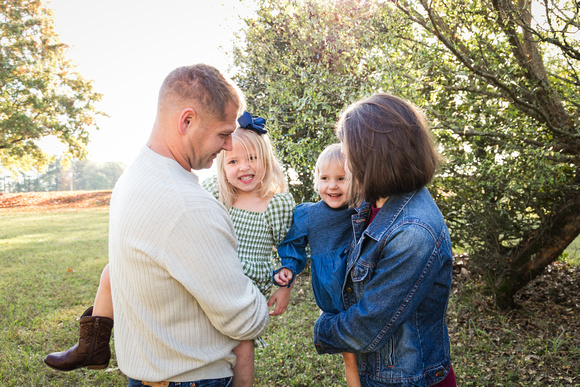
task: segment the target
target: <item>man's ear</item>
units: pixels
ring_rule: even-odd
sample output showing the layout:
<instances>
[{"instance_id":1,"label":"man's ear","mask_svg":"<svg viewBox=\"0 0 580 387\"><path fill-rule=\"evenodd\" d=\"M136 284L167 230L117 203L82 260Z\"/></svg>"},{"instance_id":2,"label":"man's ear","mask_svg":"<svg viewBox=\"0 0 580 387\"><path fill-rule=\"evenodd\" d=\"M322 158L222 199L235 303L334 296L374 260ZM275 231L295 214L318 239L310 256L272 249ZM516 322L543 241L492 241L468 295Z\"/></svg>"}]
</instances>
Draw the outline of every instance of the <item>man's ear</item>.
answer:
<instances>
[{"instance_id":1,"label":"man's ear","mask_svg":"<svg viewBox=\"0 0 580 387\"><path fill-rule=\"evenodd\" d=\"M188 128L192 125L192 121L197 118L197 114L195 110L192 108L186 108L181 111L181 112L179 116L179 130L180 134L185 135L187 132Z\"/></svg>"}]
</instances>

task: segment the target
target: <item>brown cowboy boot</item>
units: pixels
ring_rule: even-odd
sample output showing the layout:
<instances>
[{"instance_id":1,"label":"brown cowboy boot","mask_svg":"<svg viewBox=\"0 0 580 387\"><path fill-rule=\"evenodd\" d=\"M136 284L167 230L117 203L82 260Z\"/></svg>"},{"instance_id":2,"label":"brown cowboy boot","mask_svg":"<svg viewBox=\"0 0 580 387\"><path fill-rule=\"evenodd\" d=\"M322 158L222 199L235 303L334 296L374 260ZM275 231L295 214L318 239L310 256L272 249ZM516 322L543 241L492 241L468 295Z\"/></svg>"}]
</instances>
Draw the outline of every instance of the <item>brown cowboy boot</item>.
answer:
<instances>
[{"instance_id":1,"label":"brown cowboy boot","mask_svg":"<svg viewBox=\"0 0 580 387\"><path fill-rule=\"evenodd\" d=\"M67 351L51 353L45 357L44 363L51 368L62 371L70 371L79 368L85 367L89 369L103 369L108 366L111 355L109 343L114 320L106 317L92 316L93 307L91 306L82 315L79 319L80 331L78 343Z\"/></svg>"}]
</instances>

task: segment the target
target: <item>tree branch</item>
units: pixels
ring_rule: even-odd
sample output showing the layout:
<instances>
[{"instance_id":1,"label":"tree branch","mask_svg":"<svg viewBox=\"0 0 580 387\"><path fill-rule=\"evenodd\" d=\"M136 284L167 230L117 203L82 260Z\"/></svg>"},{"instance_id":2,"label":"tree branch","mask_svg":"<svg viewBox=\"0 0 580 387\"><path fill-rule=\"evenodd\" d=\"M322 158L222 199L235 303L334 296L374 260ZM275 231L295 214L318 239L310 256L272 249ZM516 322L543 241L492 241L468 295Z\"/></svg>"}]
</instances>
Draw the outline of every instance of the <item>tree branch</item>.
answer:
<instances>
[{"instance_id":1,"label":"tree branch","mask_svg":"<svg viewBox=\"0 0 580 387\"><path fill-rule=\"evenodd\" d=\"M561 154L560 158L545 156L549 159L560 163L573 164L577 162L576 157L576 153L567 150L570 148L565 144L548 144L538 141L525 138L519 137L505 133L489 131L486 132L473 130L467 130L460 124L449 119L433 110L429 110L429 113L438 119L441 123L441 127L435 126L431 128L435 130L440 129L449 129L454 133L463 137L475 137L477 136L490 138L495 140L502 144L518 142L522 143L522 149L524 148L524 144L530 146L537 148L543 148L550 147L554 148L554 151Z\"/></svg>"},{"instance_id":2,"label":"tree branch","mask_svg":"<svg viewBox=\"0 0 580 387\"><path fill-rule=\"evenodd\" d=\"M451 31L438 15L434 13L432 8L427 4L425 0L420 0L422 5L429 17L433 28L429 28L428 22L416 13L412 15L409 9L410 7L406 1L403 6L397 1L396 6L410 18L421 26L427 31L431 33L448 48L455 57L474 74L486 80L491 84L503 91L504 97L526 110L528 114L532 113L539 120L543 122L548 122L548 118L540 108L520 98L512 89L509 85L503 82L494 74L477 65L475 65L469 55L470 50L464 46L460 39ZM528 92L526 99L530 101L534 100L532 93ZM443 30L450 35L453 42L442 32Z\"/></svg>"}]
</instances>

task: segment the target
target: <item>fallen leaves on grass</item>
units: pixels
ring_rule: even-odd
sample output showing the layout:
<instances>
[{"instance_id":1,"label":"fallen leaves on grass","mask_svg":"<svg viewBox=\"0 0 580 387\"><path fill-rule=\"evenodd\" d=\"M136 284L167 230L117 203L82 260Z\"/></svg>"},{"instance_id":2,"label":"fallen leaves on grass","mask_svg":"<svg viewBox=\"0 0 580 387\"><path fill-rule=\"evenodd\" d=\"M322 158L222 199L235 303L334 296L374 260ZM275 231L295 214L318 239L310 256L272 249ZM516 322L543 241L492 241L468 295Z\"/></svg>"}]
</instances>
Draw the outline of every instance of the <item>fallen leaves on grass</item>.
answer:
<instances>
[{"instance_id":1,"label":"fallen leaves on grass","mask_svg":"<svg viewBox=\"0 0 580 387\"><path fill-rule=\"evenodd\" d=\"M467 256L458 256L455 262L453 286L448 315L453 365L458 371L458 379L462 385L487 386L580 386L580 267L570 265L562 261L555 262L514 297L518 308L510 311L502 311L495 307L492 295L481 278L474 275L466 275L469 266Z\"/></svg>"},{"instance_id":2,"label":"fallen leaves on grass","mask_svg":"<svg viewBox=\"0 0 580 387\"><path fill-rule=\"evenodd\" d=\"M108 206L110 201L111 191L73 191L69 192L47 192L25 193L6 193L0 194L0 211L51 211L74 210L82 208Z\"/></svg>"}]
</instances>

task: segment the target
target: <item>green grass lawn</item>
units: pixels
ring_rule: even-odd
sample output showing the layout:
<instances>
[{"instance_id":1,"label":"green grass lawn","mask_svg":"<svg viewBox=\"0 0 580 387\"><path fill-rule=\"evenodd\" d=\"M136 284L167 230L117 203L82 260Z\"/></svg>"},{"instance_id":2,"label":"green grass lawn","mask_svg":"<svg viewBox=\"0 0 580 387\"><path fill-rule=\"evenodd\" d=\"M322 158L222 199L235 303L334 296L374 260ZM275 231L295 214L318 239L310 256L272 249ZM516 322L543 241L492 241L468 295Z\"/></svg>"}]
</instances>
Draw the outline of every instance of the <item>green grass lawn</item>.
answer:
<instances>
[{"instance_id":1,"label":"green grass lawn","mask_svg":"<svg viewBox=\"0 0 580 387\"><path fill-rule=\"evenodd\" d=\"M64 373L50 369L41 362L47 353L69 349L78 339L78 327L76 319L93 301L101 271L107 262L108 208L102 207L60 212L18 212L0 213L0 313L0 386L123 386L127 384L126 377L118 370L114 356L107 370L80 370ZM312 327L319 313L312 297L309 278L303 275L295 287L294 297L286 314L280 317L272 317L264 337L271 345L256 352L256 378L259 386L318 385L322 386L343 385L342 357L338 356L318 356L312 345Z\"/></svg>"},{"instance_id":2,"label":"green grass lawn","mask_svg":"<svg viewBox=\"0 0 580 387\"><path fill-rule=\"evenodd\" d=\"M93 301L101 271L107 261L108 206L59 212L0 212L0 386L126 386L126 377L118 370L114 356L108 369L97 371L79 370L63 373L47 368L41 361L48 352L67 349L76 342L78 333L77 318ZM452 358L460 386L580 386L580 353L578 339L578 305L564 303L549 308L550 297L559 290L548 283L544 302L538 312L533 308L537 303L534 294L523 309L506 313L496 310L478 282L471 281L455 287L449 306L449 325L452 342ZM282 317L272 317L264 336L269 346L256 351L256 386L345 386L341 355L317 355L312 344L312 328L319 312L313 300L308 274L297 279L289 309ZM571 273L570 287L580 280Z\"/></svg>"},{"instance_id":3,"label":"green grass lawn","mask_svg":"<svg viewBox=\"0 0 580 387\"><path fill-rule=\"evenodd\" d=\"M103 386L126 385L126 378L118 371L110 372L78 371L67 373L56 372L46 367L42 360L48 352L67 349L78 340L78 327L76 319L93 301L101 271L107 262L108 207L87 210L39 213L19 212L0 214L0 329L0 385L5 386Z\"/></svg>"}]
</instances>

